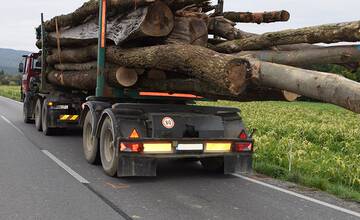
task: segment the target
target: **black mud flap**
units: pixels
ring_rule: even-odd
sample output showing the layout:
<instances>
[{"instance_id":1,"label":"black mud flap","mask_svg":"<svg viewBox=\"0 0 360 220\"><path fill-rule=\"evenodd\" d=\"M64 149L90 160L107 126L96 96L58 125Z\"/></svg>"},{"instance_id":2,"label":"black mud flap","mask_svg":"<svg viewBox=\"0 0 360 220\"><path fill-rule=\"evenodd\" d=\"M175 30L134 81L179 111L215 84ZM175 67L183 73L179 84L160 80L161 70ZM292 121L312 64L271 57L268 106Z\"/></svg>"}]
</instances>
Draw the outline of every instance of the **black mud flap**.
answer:
<instances>
[{"instance_id":1,"label":"black mud flap","mask_svg":"<svg viewBox=\"0 0 360 220\"><path fill-rule=\"evenodd\" d=\"M146 176L150 177L152 176L156 176L157 164L157 160L153 158L136 157L122 156L119 158L118 169L118 177L122 177L141 176Z\"/></svg>"},{"instance_id":2,"label":"black mud flap","mask_svg":"<svg viewBox=\"0 0 360 220\"><path fill-rule=\"evenodd\" d=\"M236 156L224 156L224 174L231 174L235 172L236 171L236 167L238 162L238 160Z\"/></svg>"},{"instance_id":3,"label":"black mud flap","mask_svg":"<svg viewBox=\"0 0 360 220\"><path fill-rule=\"evenodd\" d=\"M245 155L240 155L238 156L238 160L236 168L236 172L246 174L252 174L253 171L252 166L253 157L252 154L243 154Z\"/></svg>"}]
</instances>

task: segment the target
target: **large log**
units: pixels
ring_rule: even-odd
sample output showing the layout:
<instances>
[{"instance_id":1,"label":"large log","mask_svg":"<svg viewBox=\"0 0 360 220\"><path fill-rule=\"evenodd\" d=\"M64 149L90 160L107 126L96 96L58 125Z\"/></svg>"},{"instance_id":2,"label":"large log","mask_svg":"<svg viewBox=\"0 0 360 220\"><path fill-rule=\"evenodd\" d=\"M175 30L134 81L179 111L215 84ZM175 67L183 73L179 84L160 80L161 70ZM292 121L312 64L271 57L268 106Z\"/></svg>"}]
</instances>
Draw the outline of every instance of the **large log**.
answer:
<instances>
[{"instance_id":1,"label":"large log","mask_svg":"<svg viewBox=\"0 0 360 220\"><path fill-rule=\"evenodd\" d=\"M324 47L318 46L313 49L308 49L289 51L244 51L237 54L237 56L251 55L263 61L271 62L281 64L299 67L308 67L315 64L341 64L358 63L360 60L360 45L352 45L350 46L340 46Z\"/></svg>"},{"instance_id":2,"label":"large log","mask_svg":"<svg viewBox=\"0 0 360 220\"><path fill-rule=\"evenodd\" d=\"M216 82L216 85L235 94L240 94L246 88L248 73L248 62L244 59L233 56L221 54L203 47L191 45L174 44L170 45L163 45L141 48L123 49L112 46L108 47L106 51L106 58L108 62L131 68L155 69L186 74L190 77L196 78L204 82L212 83ZM84 62L88 62L96 59L97 55L97 45L85 48L77 49L63 49L61 52L61 58L63 62L71 62L75 63ZM47 57L47 62L50 64L59 63L59 58L56 53Z\"/></svg>"},{"instance_id":3,"label":"large log","mask_svg":"<svg viewBox=\"0 0 360 220\"><path fill-rule=\"evenodd\" d=\"M294 101L294 99L286 95L282 90L260 87L249 87L242 93L238 95L234 95L225 90L222 89L211 84L202 82L196 79L161 79L155 80L142 77L132 89L140 91L177 93L189 93L211 99L217 99L237 101ZM51 71L48 75L48 81L54 85L64 87L80 90L93 91L96 87L96 70L90 70L88 71ZM114 87L124 88L119 83L116 68L105 68L105 75L108 84Z\"/></svg>"},{"instance_id":4,"label":"large log","mask_svg":"<svg viewBox=\"0 0 360 220\"><path fill-rule=\"evenodd\" d=\"M91 17L96 17L98 13L99 7L99 0L91 0L83 4L84 5L79 8L73 12L65 15L56 16L50 20L45 22L44 25L46 31L51 32L55 31L55 20L58 20L59 27L74 27L81 24L85 20ZM148 5L155 2L157 0L107 0L107 8L111 10L110 15L112 10L112 13L121 13L128 12L140 7ZM210 2L207 0L164 0L163 2L169 5L173 10L177 10L191 4L195 4L199 6L204 7L209 6Z\"/></svg>"},{"instance_id":5,"label":"large log","mask_svg":"<svg viewBox=\"0 0 360 220\"><path fill-rule=\"evenodd\" d=\"M48 21L44 22L44 27L47 32L51 32L55 31L56 27L55 22L57 18L57 22L58 20L59 27L72 27L76 26L80 24L90 16L96 17L98 13L99 7L99 0L92 0L85 3L79 8L73 12L68 14L64 15L57 16ZM131 0L108 0L107 3L108 4L107 8L111 8L113 10L119 10L119 12L124 12L135 9L137 7L148 5L156 1L154 0L139 0L135 1Z\"/></svg>"},{"instance_id":6,"label":"large log","mask_svg":"<svg viewBox=\"0 0 360 220\"><path fill-rule=\"evenodd\" d=\"M312 44L317 43L325 43L348 42L355 42L360 41L360 21L354 21L356 22L351 22L325 25L295 29L286 30L277 32L271 32L261 35L243 39L230 41L217 45L216 46L216 51L221 52L229 53L233 53L242 51L247 50L259 50L269 48L273 46L282 45L304 43L308 43Z\"/></svg>"},{"instance_id":7,"label":"large log","mask_svg":"<svg viewBox=\"0 0 360 220\"><path fill-rule=\"evenodd\" d=\"M282 10L282 11L262 12L255 13L249 12L224 12L223 15L226 18L234 22L251 23L255 23L259 24L264 23L268 23L282 21L288 21L290 17L290 13L288 11Z\"/></svg>"},{"instance_id":8,"label":"large log","mask_svg":"<svg viewBox=\"0 0 360 220\"><path fill-rule=\"evenodd\" d=\"M259 61L255 60L251 62L254 69L257 69L252 76L252 81L255 82L264 87L276 88L288 91L308 97L337 105L357 113L360 113L360 83L348 79L339 75L322 72L301 69L283 65Z\"/></svg>"},{"instance_id":9,"label":"large log","mask_svg":"<svg viewBox=\"0 0 360 220\"><path fill-rule=\"evenodd\" d=\"M106 38L113 41L117 45L122 43L127 40L145 37L163 37L168 35L172 30L174 26L174 17L172 12L167 5L157 0L156 2L147 7L142 7L130 12L131 13L120 14L110 19L107 24L107 33ZM98 25L98 19L94 18L85 23L72 28L66 28L61 30L61 45L64 46L84 44L97 42L99 26ZM56 38L56 34L55 32L49 34L47 41L52 45Z\"/></svg>"}]
</instances>

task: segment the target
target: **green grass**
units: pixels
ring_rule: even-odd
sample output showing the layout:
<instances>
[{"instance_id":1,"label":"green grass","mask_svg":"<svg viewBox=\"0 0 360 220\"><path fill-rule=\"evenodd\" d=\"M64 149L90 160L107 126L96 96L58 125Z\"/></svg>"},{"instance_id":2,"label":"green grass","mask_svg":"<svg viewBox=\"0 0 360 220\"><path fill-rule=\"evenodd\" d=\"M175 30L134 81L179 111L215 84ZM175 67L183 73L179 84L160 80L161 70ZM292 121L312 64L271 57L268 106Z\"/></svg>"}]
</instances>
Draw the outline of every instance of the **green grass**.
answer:
<instances>
[{"instance_id":1,"label":"green grass","mask_svg":"<svg viewBox=\"0 0 360 220\"><path fill-rule=\"evenodd\" d=\"M0 96L2 96L10 98L15 100L20 101L20 86L10 86L0 85Z\"/></svg>"},{"instance_id":2,"label":"green grass","mask_svg":"<svg viewBox=\"0 0 360 220\"><path fill-rule=\"evenodd\" d=\"M208 105L229 106L241 108L241 114L248 128L257 128L255 136L256 146L255 152L254 169L258 172L277 178L298 183L303 185L320 189L334 194L342 198L354 200L360 202L360 116L356 114L333 105L307 102L260 102L240 103L223 101L215 103L200 103Z\"/></svg>"}]
</instances>

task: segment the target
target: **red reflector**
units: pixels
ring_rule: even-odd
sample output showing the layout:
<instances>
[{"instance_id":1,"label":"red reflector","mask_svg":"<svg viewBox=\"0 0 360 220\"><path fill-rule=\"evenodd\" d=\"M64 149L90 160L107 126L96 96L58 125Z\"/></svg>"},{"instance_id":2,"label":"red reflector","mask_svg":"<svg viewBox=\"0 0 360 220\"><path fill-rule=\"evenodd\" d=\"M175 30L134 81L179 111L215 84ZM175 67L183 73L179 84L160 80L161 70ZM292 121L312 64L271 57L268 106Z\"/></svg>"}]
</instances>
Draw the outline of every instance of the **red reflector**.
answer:
<instances>
[{"instance_id":1,"label":"red reflector","mask_svg":"<svg viewBox=\"0 0 360 220\"><path fill-rule=\"evenodd\" d=\"M247 140L248 137L245 131L244 130L240 133L239 138L243 140Z\"/></svg>"},{"instance_id":2,"label":"red reflector","mask_svg":"<svg viewBox=\"0 0 360 220\"><path fill-rule=\"evenodd\" d=\"M133 129L132 133L130 134L129 138L131 138L135 139L140 138L140 136L136 129Z\"/></svg>"},{"instance_id":3,"label":"red reflector","mask_svg":"<svg viewBox=\"0 0 360 220\"><path fill-rule=\"evenodd\" d=\"M143 151L144 150L143 143L133 143L135 142L129 143L131 142L127 143L122 142L121 144L120 142L120 151L125 152L133 152L138 153Z\"/></svg>"},{"instance_id":4,"label":"red reflector","mask_svg":"<svg viewBox=\"0 0 360 220\"><path fill-rule=\"evenodd\" d=\"M235 143L235 151L240 152L245 152L252 151L252 143L248 142L245 142L241 143Z\"/></svg>"}]
</instances>

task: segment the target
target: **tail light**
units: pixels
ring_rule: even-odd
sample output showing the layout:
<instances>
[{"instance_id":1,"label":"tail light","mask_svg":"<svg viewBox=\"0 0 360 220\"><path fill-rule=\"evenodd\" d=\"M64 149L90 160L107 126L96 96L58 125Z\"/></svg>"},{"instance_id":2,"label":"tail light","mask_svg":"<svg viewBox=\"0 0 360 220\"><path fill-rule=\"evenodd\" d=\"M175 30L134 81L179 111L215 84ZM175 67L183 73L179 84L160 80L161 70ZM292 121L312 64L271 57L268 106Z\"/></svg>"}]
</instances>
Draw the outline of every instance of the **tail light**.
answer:
<instances>
[{"instance_id":1,"label":"tail light","mask_svg":"<svg viewBox=\"0 0 360 220\"><path fill-rule=\"evenodd\" d=\"M138 153L143 152L144 149L143 144L144 143L136 142L121 142L120 145L120 151L125 152L129 152Z\"/></svg>"},{"instance_id":2,"label":"tail light","mask_svg":"<svg viewBox=\"0 0 360 220\"><path fill-rule=\"evenodd\" d=\"M119 148L120 146L120 151L124 152L128 152L139 153L144 151L144 146L142 142L121 142ZM140 136L136 129L133 129L130 135L129 136L130 139L139 139L140 137Z\"/></svg>"},{"instance_id":3,"label":"tail light","mask_svg":"<svg viewBox=\"0 0 360 220\"><path fill-rule=\"evenodd\" d=\"M251 152L253 147L253 144L250 142L239 142L241 143L236 143L234 144L235 148L234 150L237 152Z\"/></svg>"}]
</instances>

